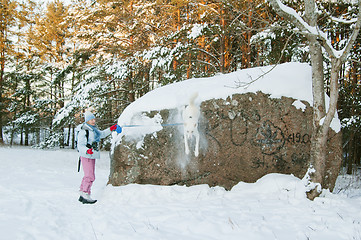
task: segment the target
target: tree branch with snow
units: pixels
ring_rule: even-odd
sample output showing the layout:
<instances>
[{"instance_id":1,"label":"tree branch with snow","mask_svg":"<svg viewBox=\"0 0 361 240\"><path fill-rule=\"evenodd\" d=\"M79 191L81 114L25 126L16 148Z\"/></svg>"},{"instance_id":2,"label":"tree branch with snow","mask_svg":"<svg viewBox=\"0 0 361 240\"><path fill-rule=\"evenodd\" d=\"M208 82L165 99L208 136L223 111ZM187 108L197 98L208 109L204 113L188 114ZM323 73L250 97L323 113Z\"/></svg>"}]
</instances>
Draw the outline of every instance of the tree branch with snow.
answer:
<instances>
[{"instance_id":1,"label":"tree branch with snow","mask_svg":"<svg viewBox=\"0 0 361 240\"><path fill-rule=\"evenodd\" d=\"M285 5L279 0L267 0L271 5L278 15L286 19L290 22L296 25L297 28L305 35L313 35L317 37L317 38L330 56L331 57L339 58L344 61L355 42L359 32L361 25L361 1L358 1L358 9L359 9L357 18L352 18L354 19L348 21L337 18L331 16L330 18L339 22L354 24L354 29L351 36L348 41L346 45L342 50L338 51L333 47L325 32L324 32L317 26L312 26L305 21L295 10ZM314 6L314 11L317 12L317 7L314 1L305 0L305 2L312 2L309 4Z\"/></svg>"}]
</instances>

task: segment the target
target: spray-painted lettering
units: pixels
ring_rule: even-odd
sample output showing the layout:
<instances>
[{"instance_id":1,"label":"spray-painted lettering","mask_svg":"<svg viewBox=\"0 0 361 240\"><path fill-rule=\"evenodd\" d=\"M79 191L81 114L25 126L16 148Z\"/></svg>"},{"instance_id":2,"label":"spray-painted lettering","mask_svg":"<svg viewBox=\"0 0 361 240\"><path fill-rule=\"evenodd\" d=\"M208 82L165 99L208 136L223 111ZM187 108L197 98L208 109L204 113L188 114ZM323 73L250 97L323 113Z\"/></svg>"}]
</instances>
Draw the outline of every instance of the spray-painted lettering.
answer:
<instances>
[{"instance_id":1,"label":"spray-painted lettering","mask_svg":"<svg viewBox=\"0 0 361 240\"><path fill-rule=\"evenodd\" d=\"M305 144L310 143L310 136L309 134L293 133L291 134L289 134L287 138L287 142L288 142L292 144L297 144L295 143L299 144L297 143Z\"/></svg>"}]
</instances>

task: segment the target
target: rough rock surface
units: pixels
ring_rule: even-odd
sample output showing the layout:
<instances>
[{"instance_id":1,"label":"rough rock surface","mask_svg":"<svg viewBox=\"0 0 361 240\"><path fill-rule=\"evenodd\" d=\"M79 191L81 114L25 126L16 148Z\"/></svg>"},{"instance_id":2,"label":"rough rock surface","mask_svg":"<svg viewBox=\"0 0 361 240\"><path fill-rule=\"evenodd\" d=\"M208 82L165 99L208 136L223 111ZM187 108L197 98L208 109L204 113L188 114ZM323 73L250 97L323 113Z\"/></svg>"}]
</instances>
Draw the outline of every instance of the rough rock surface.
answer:
<instances>
[{"instance_id":1,"label":"rough rock surface","mask_svg":"<svg viewBox=\"0 0 361 240\"><path fill-rule=\"evenodd\" d=\"M295 100L290 98L274 99L263 93L236 94L226 99L215 99L202 102L200 108L202 114L198 128L201 136L199 157L195 157L192 151L189 155L185 154L183 134L183 126L164 126L162 130L145 136L142 146L139 148L139 142L123 137L122 142L113 150L109 183L116 186L132 183L169 185L176 184L192 185L197 184L208 184L212 186L222 186L229 189L240 181L249 182L254 182L268 173L274 173L293 174L301 179L307 171L310 155L310 143L312 123L312 109L308 102L303 102L305 109L299 109L294 106ZM339 171L341 160L341 133L336 133L330 128L329 141L329 150L327 166L326 187L332 189ZM181 115L181 109L171 109L158 112L145 113L150 117L160 113L164 123L170 123ZM194 149L195 141L191 141L191 149Z\"/></svg>"}]
</instances>

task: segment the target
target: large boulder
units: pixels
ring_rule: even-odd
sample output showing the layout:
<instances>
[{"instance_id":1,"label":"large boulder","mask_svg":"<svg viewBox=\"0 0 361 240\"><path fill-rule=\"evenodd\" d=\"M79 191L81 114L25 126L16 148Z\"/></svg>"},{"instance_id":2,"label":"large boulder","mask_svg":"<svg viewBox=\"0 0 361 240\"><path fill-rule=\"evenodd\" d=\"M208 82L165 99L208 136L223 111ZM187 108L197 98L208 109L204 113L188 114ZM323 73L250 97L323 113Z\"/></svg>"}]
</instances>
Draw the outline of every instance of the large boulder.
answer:
<instances>
[{"instance_id":1,"label":"large boulder","mask_svg":"<svg viewBox=\"0 0 361 240\"><path fill-rule=\"evenodd\" d=\"M108 183L117 186L131 183L168 185L177 184L187 185L202 184L207 184L211 186L222 186L229 189L240 181L249 182L254 182L268 173L275 173L292 174L300 178L304 176L309 166L310 158L310 145L312 125L312 108L308 100L296 99L291 96L277 97L272 96L264 91L245 91L238 93L233 93L221 98L202 99L198 101L201 114L199 121L198 130L200 134L200 155L195 157L194 150L195 140L190 141L191 153L185 154L182 113L185 103L172 108L139 111L142 107L126 112L128 123L142 123L124 125L124 133L118 136L113 146L111 157L111 170ZM341 133L331 128L328 143L327 170L324 187L333 189L341 165Z\"/></svg>"}]
</instances>

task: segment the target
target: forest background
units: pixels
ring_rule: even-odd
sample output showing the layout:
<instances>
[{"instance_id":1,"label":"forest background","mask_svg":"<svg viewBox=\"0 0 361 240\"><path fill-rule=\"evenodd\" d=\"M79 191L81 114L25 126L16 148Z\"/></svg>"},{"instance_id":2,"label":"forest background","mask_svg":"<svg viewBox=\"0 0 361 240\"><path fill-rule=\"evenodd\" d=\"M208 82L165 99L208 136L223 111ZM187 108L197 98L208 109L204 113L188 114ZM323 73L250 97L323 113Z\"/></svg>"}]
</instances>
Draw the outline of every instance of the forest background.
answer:
<instances>
[{"instance_id":1,"label":"forest background","mask_svg":"<svg viewBox=\"0 0 361 240\"><path fill-rule=\"evenodd\" d=\"M51 1L44 3L28 0L0 0L0 144L30 145L44 148L57 146L74 148L74 128L83 121L82 112L89 107L96 108L99 128L104 128L113 124L127 105L154 88L174 82L196 77L207 77L241 69L293 61L310 62L307 39L292 25L278 16L265 0L248 1L218 0L211 1L199 0L160 0L146 1L94 0ZM361 93L360 89L361 41L360 35L339 74L340 94L338 105L338 114L342 123L344 162L350 174L353 167L360 165L361 151ZM317 2L319 12L318 24L331 41L335 49L342 49L351 33L349 20L358 15L357 2L348 0L326 1ZM304 10L301 1L289 0L284 2L302 14ZM324 54L325 78L327 82L330 74L330 59Z\"/></svg>"}]
</instances>

